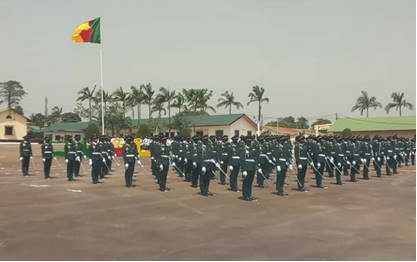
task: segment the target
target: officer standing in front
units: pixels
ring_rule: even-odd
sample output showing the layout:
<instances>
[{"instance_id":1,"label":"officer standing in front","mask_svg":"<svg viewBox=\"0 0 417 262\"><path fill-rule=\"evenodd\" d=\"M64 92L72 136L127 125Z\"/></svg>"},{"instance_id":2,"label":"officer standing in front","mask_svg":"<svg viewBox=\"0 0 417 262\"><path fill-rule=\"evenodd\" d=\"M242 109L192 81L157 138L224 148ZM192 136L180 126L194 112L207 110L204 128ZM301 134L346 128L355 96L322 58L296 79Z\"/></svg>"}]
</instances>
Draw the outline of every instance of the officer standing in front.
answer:
<instances>
[{"instance_id":1,"label":"officer standing in front","mask_svg":"<svg viewBox=\"0 0 417 262\"><path fill-rule=\"evenodd\" d=\"M135 146L132 142L132 138L133 137L129 136L126 138L126 142L123 147L123 155L125 166L125 179L126 187L132 187L133 176L135 164L137 156L137 152L135 148Z\"/></svg>"},{"instance_id":2,"label":"officer standing in front","mask_svg":"<svg viewBox=\"0 0 417 262\"><path fill-rule=\"evenodd\" d=\"M76 158L76 146L72 138L73 137L67 137L67 141L64 148L64 153L65 161L67 164L67 175L68 181L75 181L74 177L74 170Z\"/></svg>"},{"instance_id":3,"label":"officer standing in front","mask_svg":"<svg viewBox=\"0 0 417 262\"><path fill-rule=\"evenodd\" d=\"M44 175L45 179L50 178L50 173L53 156L53 146L51 142L50 141L50 137L48 136L47 135L44 139L44 141L41 146L42 162L43 160L44 168Z\"/></svg>"},{"instance_id":4,"label":"officer standing in front","mask_svg":"<svg viewBox=\"0 0 417 262\"><path fill-rule=\"evenodd\" d=\"M23 137L24 140L20 143L19 148L20 157L19 159L21 162L21 167L23 176L29 176L29 169L30 159L32 159L32 150L30 141L30 137L31 136L27 135Z\"/></svg>"}]
</instances>

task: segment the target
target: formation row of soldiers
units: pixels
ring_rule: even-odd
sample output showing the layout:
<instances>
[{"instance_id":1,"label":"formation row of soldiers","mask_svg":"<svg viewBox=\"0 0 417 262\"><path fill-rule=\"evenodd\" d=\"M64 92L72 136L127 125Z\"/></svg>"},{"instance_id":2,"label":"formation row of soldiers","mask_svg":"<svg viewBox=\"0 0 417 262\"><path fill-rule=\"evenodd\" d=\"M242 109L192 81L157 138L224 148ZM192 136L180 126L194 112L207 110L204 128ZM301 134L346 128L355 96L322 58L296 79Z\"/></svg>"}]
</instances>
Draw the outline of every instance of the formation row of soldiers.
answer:
<instances>
[{"instance_id":1,"label":"formation row of soldiers","mask_svg":"<svg viewBox=\"0 0 417 262\"><path fill-rule=\"evenodd\" d=\"M239 192L239 175L242 179L242 199L249 201L254 199L252 195L252 186L256 177L256 186L263 187L270 181L275 170L276 176L275 187L277 195L285 196L284 187L288 170L296 169L297 187L299 191L306 191L305 181L306 173L309 168L313 171L316 187L325 188L323 181L324 176L335 179L335 184L342 185L342 176L350 176L350 181L357 182L357 177L361 172L364 179L369 179L371 164L375 170L377 177L381 177L384 165L386 175L393 175L401 165L415 165L415 139L400 138L395 136L386 138L378 137L339 137L335 136L315 137L298 136L293 143L288 136L233 137L229 140L227 136L221 137L209 136L188 138L176 137L172 140L162 136L151 137L149 148L151 155L151 172L161 191L167 191L167 176L170 168L196 188L199 187L201 195L206 196L210 195L209 189L210 181L218 177L220 184L230 184L230 191ZM110 138L104 136L93 138L90 144L91 154L89 161L93 183L99 183L105 176L109 175L114 161L118 164ZM73 181L75 177L79 176L83 159L87 158L83 152L80 137L76 135L75 139L68 138L64 148L64 154L68 180ZM133 183L133 175L136 162L142 167L136 146L131 136L127 136L123 148L124 174L127 187L131 187ZM53 146L47 136L42 146L42 157L45 178L49 178L53 155ZM28 175L29 164L32 153L29 136L20 145L20 159L22 163L22 172L24 176Z\"/></svg>"},{"instance_id":2,"label":"formation row of soldiers","mask_svg":"<svg viewBox=\"0 0 417 262\"><path fill-rule=\"evenodd\" d=\"M328 177L335 178L335 184L342 185L342 176L350 176L350 181L355 182L362 168L363 179L369 179L370 166L371 162L379 178L382 174L382 168L385 164L386 175L397 174L397 168L403 164L415 164L415 140L395 137L384 138L380 137L337 137L333 136L317 137L311 137L298 136L293 144L288 136L232 137L230 142L227 136L220 138L213 136L187 138L176 137L172 142L163 137L154 137L150 145L151 159L151 171L162 191L166 191L166 176L167 176L170 164L178 175L190 182L192 187L199 187L201 195L208 197L210 181L219 174L220 184L225 184L229 178L230 190L238 193L238 175L242 175L242 198L248 201L253 200L252 191L252 185L255 178L257 186L263 187L270 179L274 170L276 174L276 194L283 196L288 194L284 190L287 172L296 166L297 174L297 187L299 191L306 191L305 178L308 168L312 168L317 188L325 188L323 181L326 172Z\"/></svg>"}]
</instances>

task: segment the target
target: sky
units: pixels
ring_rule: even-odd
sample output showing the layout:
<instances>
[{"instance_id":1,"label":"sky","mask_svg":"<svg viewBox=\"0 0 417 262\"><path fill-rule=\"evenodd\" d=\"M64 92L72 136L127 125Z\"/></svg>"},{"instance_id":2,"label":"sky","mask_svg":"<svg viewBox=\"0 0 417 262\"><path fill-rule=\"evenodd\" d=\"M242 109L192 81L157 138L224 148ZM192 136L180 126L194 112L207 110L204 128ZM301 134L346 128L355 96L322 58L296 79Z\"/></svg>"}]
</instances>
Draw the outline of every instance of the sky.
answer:
<instances>
[{"instance_id":1,"label":"sky","mask_svg":"<svg viewBox=\"0 0 417 262\"><path fill-rule=\"evenodd\" d=\"M127 88L149 82L157 89L162 86L174 90L185 88L207 88L214 91L212 106L226 89L232 91L245 106L244 112L250 115L256 115L257 105L246 106L252 86L257 85L264 87L270 102L264 105L264 121L286 116L304 116L310 119L339 116L360 116L350 111L361 90L366 90L384 105L391 101L390 94L395 91L405 92L408 102L416 103L416 4L414 0L260 0L205 0L104 1L74 0L0 0L0 81L15 80L20 81L28 93L22 103L26 115L44 111L44 97L48 97L50 107L57 105L62 106L65 112L73 110L78 89L99 83L99 46L92 44L76 44L71 42L71 33L81 23L96 17L102 17L103 65L104 89L108 91L121 87ZM382 108L371 112L370 116L382 116L386 114ZM216 113L226 113L225 109L218 109ZM415 115L415 109L405 114ZM143 114L148 115L144 106Z\"/></svg>"}]
</instances>

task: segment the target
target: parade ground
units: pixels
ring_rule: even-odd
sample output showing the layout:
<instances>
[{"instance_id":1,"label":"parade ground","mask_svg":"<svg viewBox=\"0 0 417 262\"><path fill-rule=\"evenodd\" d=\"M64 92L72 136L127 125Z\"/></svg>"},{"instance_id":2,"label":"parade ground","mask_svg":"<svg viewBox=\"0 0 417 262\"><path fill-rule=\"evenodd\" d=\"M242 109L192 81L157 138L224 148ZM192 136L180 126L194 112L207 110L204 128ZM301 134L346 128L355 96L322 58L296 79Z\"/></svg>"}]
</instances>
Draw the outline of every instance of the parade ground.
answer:
<instances>
[{"instance_id":1,"label":"parade ground","mask_svg":"<svg viewBox=\"0 0 417 262\"><path fill-rule=\"evenodd\" d=\"M273 194L274 188L273 181L264 189L254 187L254 195L258 201L247 202L240 200L241 193L229 192L225 186L212 181L210 191L215 194L207 198L199 195L197 190L170 171L168 180L169 192L160 193L149 171L149 159L143 159L145 168L136 167L137 175L136 188L125 188L124 183L122 159L118 159L120 166L114 165L114 172L101 184L95 185L91 183L88 161L83 161L82 176L76 182L67 182L65 175L64 162L62 158L52 166L52 179L45 180L40 170L42 166L39 145L33 145L34 156L29 177L21 177L17 144L0 144L0 252L0 260L49 260L53 259L98 260L130 259L143 260L316 260L416 260L415 215L416 173L414 167L402 167L397 176L377 178L373 171L369 181L360 179L357 183L344 182L342 187L331 183L334 179L325 179L326 190L313 187L312 174L308 175L309 192L302 193L294 190L296 184L293 170L286 185L287 197L280 197Z\"/></svg>"}]
</instances>

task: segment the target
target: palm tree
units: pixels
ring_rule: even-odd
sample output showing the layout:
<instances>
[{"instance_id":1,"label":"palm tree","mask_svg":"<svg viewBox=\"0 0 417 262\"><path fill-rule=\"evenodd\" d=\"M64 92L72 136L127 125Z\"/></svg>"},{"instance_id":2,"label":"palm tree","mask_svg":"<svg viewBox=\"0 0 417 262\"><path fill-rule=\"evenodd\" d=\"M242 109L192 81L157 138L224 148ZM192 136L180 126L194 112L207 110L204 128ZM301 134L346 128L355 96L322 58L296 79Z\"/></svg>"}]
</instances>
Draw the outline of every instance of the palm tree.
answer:
<instances>
[{"instance_id":1,"label":"palm tree","mask_svg":"<svg viewBox=\"0 0 417 262\"><path fill-rule=\"evenodd\" d=\"M362 95L361 96L357 98L356 104L352 107L351 111L353 112L357 110L359 110L362 117L364 111L366 111L366 117L369 117L369 109L371 108L375 109L379 107L381 108L383 106L377 101L376 97L369 97L368 93L365 91L361 91Z\"/></svg>"},{"instance_id":2,"label":"palm tree","mask_svg":"<svg viewBox=\"0 0 417 262\"><path fill-rule=\"evenodd\" d=\"M131 86L131 93L130 97L132 101L131 100L132 105L132 107L134 103L137 107L137 127L139 127L139 123L141 116L141 106L144 101L144 95L142 90L142 86L139 87L139 90L137 87L133 86Z\"/></svg>"},{"instance_id":3,"label":"palm tree","mask_svg":"<svg viewBox=\"0 0 417 262\"><path fill-rule=\"evenodd\" d=\"M122 87L120 87L120 88L113 92L113 97L117 102L121 102L122 106L123 118L125 118L126 107L127 107L129 99L129 93L124 91Z\"/></svg>"},{"instance_id":4,"label":"palm tree","mask_svg":"<svg viewBox=\"0 0 417 262\"><path fill-rule=\"evenodd\" d=\"M183 93L186 101L187 103L187 108L192 111L195 112L205 112L209 109L214 112L215 112L215 108L209 105L208 106L208 102L211 98L213 94L213 91L209 91L208 89L183 89Z\"/></svg>"},{"instance_id":5,"label":"palm tree","mask_svg":"<svg viewBox=\"0 0 417 262\"><path fill-rule=\"evenodd\" d=\"M89 110L89 120L91 123L92 117L92 102L94 99L94 98L96 86L95 84L94 86L91 90L89 87L85 87L81 89L78 93L79 96L76 101L80 101L82 102L86 100L88 100Z\"/></svg>"},{"instance_id":6,"label":"palm tree","mask_svg":"<svg viewBox=\"0 0 417 262\"><path fill-rule=\"evenodd\" d=\"M186 100L183 94L182 93L178 93L175 97L174 100L171 105L172 108L176 108L178 109L178 113L181 113L183 108L184 109L187 110L186 105Z\"/></svg>"},{"instance_id":7,"label":"palm tree","mask_svg":"<svg viewBox=\"0 0 417 262\"><path fill-rule=\"evenodd\" d=\"M153 100L153 105L151 109L153 113L154 112L158 112L157 122L156 127L156 129L158 129L161 116L161 115L163 111L164 115L166 114L166 110L164 107L164 97L159 95Z\"/></svg>"},{"instance_id":8,"label":"palm tree","mask_svg":"<svg viewBox=\"0 0 417 262\"><path fill-rule=\"evenodd\" d=\"M176 96L176 92L174 91L170 91L166 88L165 87L161 87L159 90L160 92L161 100L167 103L168 117L169 125L171 121L171 111L172 103L174 99Z\"/></svg>"},{"instance_id":9,"label":"palm tree","mask_svg":"<svg viewBox=\"0 0 417 262\"><path fill-rule=\"evenodd\" d=\"M54 106L51 110L51 113L49 117L50 122L54 123L61 122L62 118L63 108L58 106Z\"/></svg>"},{"instance_id":10,"label":"palm tree","mask_svg":"<svg viewBox=\"0 0 417 262\"><path fill-rule=\"evenodd\" d=\"M391 98L393 99L393 102L387 104L385 108L387 114L389 113L390 109L395 108L397 112L398 110L400 117L402 114L402 108L407 108L411 110L413 109L413 105L405 100L404 98L404 94L403 92L399 93L400 92L395 92L391 94Z\"/></svg>"},{"instance_id":11,"label":"palm tree","mask_svg":"<svg viewBox=\"0 0 417 262\"><path fill-rule=\"evenodd\" d=\"M229 110L229 115L230 115L232 110L232 106L235 106L237 109L242 108L243 108L243 105L239 102L235 101L235 98L232 92L227 91L221 94L222 97L218 99L219 104L218 102L217 106L218 108L221 107L228 108Z\"/></svg>"},{"instance_id":12,"label":"palm tree","mask_svg":"<svg viewBox=\"0 0 417 262\"><path fill-rule=\"evenodd\" d=\"M148 118L150 121L152 114L152 109L153 97L155 93L156 92L152 89L152 85L149 83L145 85L141 85L141 89L143 90L143 100L144 104L148 105Z\"/></svg>"},{"instance_id":13,"label":"palm tree","mask_svg":"<svg viewBox=\"0 0 417 262\"><path fill-rule=\"evenodd\" d=\"M246 104L249 105L253 102L258 102L258 123L260 126L262 107L262 103L266 102L267 103L269 102L269 98L264 97L264 95L265 91L263 87L260 87L256 85L252 87L252 92L250 92L248 96L250 100L248 100L250 101Z\"/></svg>"},{"instance_id":14,"label":"palm tree","mask_svg":"<svg viewBox=\"0 0 417 262\"><path fill-rule=\"evenodd\" d=\"M103 91L103 96L104 110L106 113L107 109L107 104L110 102L112 102L113 98L111 94L109 92ZM98 91L97 91L95 96L93 100L96 104L97 105L99 105L101 102L101 90L100 90Z\"/></svg>"}]
</instances>

